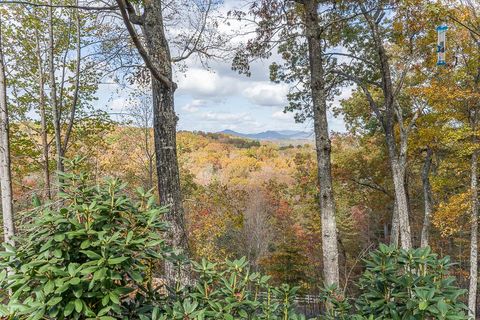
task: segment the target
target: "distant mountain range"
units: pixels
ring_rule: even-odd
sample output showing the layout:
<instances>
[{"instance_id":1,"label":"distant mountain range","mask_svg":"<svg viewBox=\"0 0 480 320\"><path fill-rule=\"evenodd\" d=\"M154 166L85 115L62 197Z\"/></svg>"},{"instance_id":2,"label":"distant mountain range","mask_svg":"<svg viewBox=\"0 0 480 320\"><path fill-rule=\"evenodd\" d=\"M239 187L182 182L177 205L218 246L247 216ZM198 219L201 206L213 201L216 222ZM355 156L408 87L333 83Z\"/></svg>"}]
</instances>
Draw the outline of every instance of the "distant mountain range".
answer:
<instances>
[{"instance_id":1,"label":"distant mountain range","mask_svg":"<svg viewBox=\"0 0 480 320\"><path fill-rule=\"evenodd\" d=\"M252 139L259 140L309 140L313 139L313 133L309 132L302 131L288 130L284 130L276 131L270 130L258 133L246 134L248 133L241 133L231 130L224 130L217 133L226 134L239 137Z\"/></svg>"}]
</instances>

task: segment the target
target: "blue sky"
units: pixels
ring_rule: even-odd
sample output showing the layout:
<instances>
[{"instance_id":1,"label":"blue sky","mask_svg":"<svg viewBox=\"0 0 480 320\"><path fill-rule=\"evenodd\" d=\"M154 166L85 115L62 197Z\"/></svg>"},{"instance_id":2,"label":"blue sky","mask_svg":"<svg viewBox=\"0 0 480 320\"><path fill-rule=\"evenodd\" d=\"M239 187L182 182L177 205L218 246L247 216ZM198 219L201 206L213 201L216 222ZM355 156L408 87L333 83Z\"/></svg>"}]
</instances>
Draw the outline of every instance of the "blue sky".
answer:
<instances>
[{"instance_id":1,"label":"blue sky","mask_svg":"<svg viewBox=\"0 0 480 320\"><path fill-rule=\"evenodd\" d=\"M252 67L252 76L248 77L238 74L231 70L229 62L216 62L211 65L209 71L193 63L183 73L177 72L175 76L178 87L175 98L176 111L179 117L178 130L199 130L213 132L229 129L245 133L254 133L269 130L282 130L286 129L308 131L312 130L311 122L301 124L295 123L292 113L283 114L288 86L281 84L275 84L269 81L268 76L269 61L255 63ZM114 114L125 112L128 108L127 90L114 84L102 85L98 94L99 99L98 106ZM335 118L329 113L329 130L334 131L345 131L343 120ZM349 90L345 90L338 99L348 96Z\"/></svg>"},{"instance_id":2,"label":"blue sky","mask_svg":"<svg viewBox=\"0 0 480 320\"><path fill-rule=\"evenodd\" d=\"M175 80L178 85L175 98L176 111L179 117L178 130L197 130L215 132L227 129L235 130L244 133L253 133L270 130L290 130L312 131L312 122L300 124L295 122L292 113L282 113L287 102L286 97L289 88L283 84L275 84L269 81L269 66L276 58L274 54L270 61L258 61L251 65L252 77L241 75L231 70L231 61L214 61L209 63L210 70L206 70L199 62L194 59L186 61L186 70L175 72ZM128 90L112 84L101 86L98 95L99 99L97 106L113 113L123 113L127 108L127 100ZM221 23L218 28L227 34L234 34L239 30L244 30L245 26L231 20L229 24ZM329 117L329 130L334 131L345 131L343 119L336 119L330 112ZM238 0L225 0L219 10L225 16L225 11L238 7L242 2ZM349 95L350 89L346 89L336 101ZM237 37L232 42L243 41Z\"/></svg>"}]
</instances>

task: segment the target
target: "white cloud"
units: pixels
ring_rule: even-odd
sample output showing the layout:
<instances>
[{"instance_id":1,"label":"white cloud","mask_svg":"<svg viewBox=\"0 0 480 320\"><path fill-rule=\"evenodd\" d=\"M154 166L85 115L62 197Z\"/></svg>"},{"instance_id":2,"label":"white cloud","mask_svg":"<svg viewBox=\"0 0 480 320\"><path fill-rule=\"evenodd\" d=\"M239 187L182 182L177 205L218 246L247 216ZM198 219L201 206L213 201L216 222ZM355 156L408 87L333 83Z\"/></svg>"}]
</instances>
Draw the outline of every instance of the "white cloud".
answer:
<instances>
[{"instance_id":1,"label":"white cloud","mask_svg":"<svg viewBox=\"0 0 480 320\"><path fill-rule=\"evenodd\" d=\"M200 97L215 97L231 95L238 91L238 81L230 77L222 77L217 73L215 73L205 70L193 68L188 70L185 75L180 77L178 82L179 92L189 93L193 96Z\"/></svg>"},{"instance_id":2,"label":"white cloud","mask_svg":"<svg viewBox=\"0 0 480 320\"><path fill-rule=\"evenodd\" d=\"M182 110L187 112L192 113L196 112L200 110L200 108L205 106L206 102L205 100L198 99L194 99L185 105L181 108Z\"/></svg>"},{"instance_id":3,"label":"white cloud","mask_svg":"<svg viewBox=\"0 0 480 320\"><path fill-rule=\"evenodd\" d=\"M294 121L293 114L291 113L285 113L282 111L277 111L272 114L272 118L279 120L289 120Z\"/></svg>"},{"instance_id":4,"label":"white cloud","mask_svg":"<svg viewBox=\"0 0 480 320\"><path fill-rule=\"evenodd\" d=\"M122 97L118 98L116 98L111 100L108 104L108 108L112 111L117 112L123 111L126 107L126 99Z\"/></svg>"},{"instance_id":5,"label":"white cloud","mask_svg":"<svg viewBox=\"0 0 480 320\"><path fill-rule=\"evenodd\" d=\"M244 89L243 94L253 103L262 106L284 106L286 103L286 96L288 89L286 86L263 82L258 82L251 85Z\"/></svg>"},{"instance_id":6,"label":"white cloud","mask_svg":"<svg viewBox=\"0 0 480 320\"><path fill-rule=\"evenodd\" d=\"M201 113L200 118L207 121L224 122L243 122L252 121L252 117L250 116L246 113L226 113L210 112L206 112L202 114Z\"/></svg>"},{"instance_id":7,"label":"white cloud","mask_svg":"<svg viewBox=\"0 0 480 320\"><path fill-rule=\"evenodd\" d=\"M255 105L262 106L284 106L286 103L286 96L288 89L286 85L273 84L267 80L263 81L253 81L247 77L237 76L233 74L229 75L223 69L220 74L197 68L191 68L182 76L178 80L179 94L189 94L195 99L199 100L203 98L216 99L227 98L233 96L243 97Z\"/></svg>"}]
</instances>

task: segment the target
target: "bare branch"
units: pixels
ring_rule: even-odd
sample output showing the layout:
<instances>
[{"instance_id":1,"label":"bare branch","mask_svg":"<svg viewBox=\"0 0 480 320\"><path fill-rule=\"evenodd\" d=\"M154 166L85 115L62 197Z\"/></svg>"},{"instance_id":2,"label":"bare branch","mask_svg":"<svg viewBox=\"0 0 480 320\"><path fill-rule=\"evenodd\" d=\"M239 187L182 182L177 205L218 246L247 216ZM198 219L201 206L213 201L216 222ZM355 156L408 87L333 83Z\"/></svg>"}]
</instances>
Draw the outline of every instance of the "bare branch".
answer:
<instances>
[{"instance_id":1,"label":"bare branch","mask_svg":"<svg viewBox=\"0 0 480 320\"><path fill-rule=\"evenodd\" d=\"M347 57L364 62L364 63L369 65L372 66L376 66L375 64L363 58L356 56L352 54L344 53L339 53L334 52L330 53L324 53L324 56L342 56Z\"/></svg>"},{"instance_id":2,"label":"bare branch","mask_svg":"<svg viewBox=\"0 0 480 320\"><path fill-rule=\"evenodd\" d=\"M72 130L73 128L78 101L79 96L80 84L80 75L81 53L81 36L80 21L80 17L78 9L76 11L76 22L77 42L76 44L77 48L76 53L77 57L76 66L75 85L73 98L67 130L64 139L63 145L64 151L67 149ZM77 0L77 5L79 1Z\"/></svg>"},{"instance_id":3,"label":"bare branch","mask_svg":"<svg viewBox=\"0 0 480 320\"><path fill-rule=\"evenodd\" d=\"M410 62L407 62L403 71L402 72L396 88L395 89L393 95L394 99L397 97L400 92L402 88L407 74L410 69Z\"/></svg>"},{"instance_id":4,"label":"bare branch","mask_svg":"<svg viewBox=\"0 0 480 320\"><path fill-rule=\"evenodd\" d=\"M147 52L143 46L130 20L127 12L125 0L116 0L119 8L125 25L129 33L134 44L145 63L146 67L150 70L152 74L157 80L161 82L169 88L175 90L176 84L167 77L157 70L157 69L153 64Z\"/></svg>"},{"instance_id":5,"label":"bare branch","mask_svg":"<svg viewBox=\"0 0 480 320\"><path fill-rule=\"evenodd\" d=\"M208 16L212 5L212 0L209 0L208 5L205 12L203 21L199 31L197 35L196 31L189 40L186 45L182 53L179 57L175 58L172 59L172 62L176 63L184 60L191 56L191 54L195 53L196 52L202 36L204 33L207 23ZM190 50L188 47L193 40L195 38L193 46Z\"/></svg>"},{"instance_id":6,"label":"bare branch","mask_svg":"<svg viewBox=\"0 0 480 320\"><path fill-rule=\"evenodd\" d=\"M94 7L87 6L71 5L53 5L38 3L34 3L26 1L20 1L12 0L10 1L1 1L0 4L11 5L19 4L22 5L33 7L59 8L76 9L84 10L89 11L111 11L118 10L118 6L114 6Z\"/></svg>"},{"instance_id":7,"label":"bare branch","mask_svg":"<svg viewBox=\"0 0 480 320\"><path fill-rule=\"evenodd\" d=\"M135 9L131 3L127 0L126 2L125 0L126 7L129 17L129 19L132 24L143 25L144 21L144 17L137 14Z\"/></svg>"},{"instance_id":8,"label":"bare branch","mask_svg":"<svg viewBox=\"0 0 480 320\"><path fill-rule=\"evenodd\" d=\"M373 98L373 97L368 89L365 85L365 81L364 80L354 76L341 71L333 71L333 72L342 76L347 80L353 81L356 84L361 88L365 95L368 101L371 108L375 114L378 119L379 119L383 126L385 126L384 118L378 106L378 105ZM379 85L377 84L375 83L375 85Z\"/></svg>"}]
</instances>

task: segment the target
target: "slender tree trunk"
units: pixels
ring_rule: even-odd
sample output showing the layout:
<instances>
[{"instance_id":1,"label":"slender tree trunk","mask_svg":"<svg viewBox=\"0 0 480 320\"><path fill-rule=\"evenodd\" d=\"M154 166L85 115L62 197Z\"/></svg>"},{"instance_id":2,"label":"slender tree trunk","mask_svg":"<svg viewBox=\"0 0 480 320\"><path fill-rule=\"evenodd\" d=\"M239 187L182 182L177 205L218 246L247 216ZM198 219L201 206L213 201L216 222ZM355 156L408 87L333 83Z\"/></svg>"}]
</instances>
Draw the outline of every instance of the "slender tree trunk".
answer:
<instances>
[{"instance_id":1,"label":"slender tree trunk","mask_svg":"<svg viewBox=\"0 0 480 320\"><path fill-rule=\"evenodd\" d=\"M4 242L13 246L15 245L14 238L15 233L14 222L13 203L10 158L9 131L8 109L7 100L6 80L5 71L5 65L3 51L1 20L1 15L0 17L0 182L3 222Z\"/></svg>"},{"instance_id":2,"label":"slender tree trunk","mask_svg":"<svg viewBox=\"0 0 480 320\"><path fill-rule=\"evenodd\" d=\"M468 302L469 314L472 319L476 319L476 303L477 293L478 271L478 211L479 207L478 198L478 151L474 151L471 157L471 199L472 203L471 214L471 222L470 261L470 274Z\"/></svg>"},{"instance_id":3,"label":"slender tree trunk","mask_svg":"<svg viewBox=\"0 0 480 320\"><path fill-rule=\"evenodd\" d=\"M391 166L393 175L393 179L395 191L395 195L397 207L397 215L399 230L400 240L400 244L402 249L409 249L412 247L411 240L411 234L409 221L408 206L407 195L405 185L405 176L406 166L394 158L391 162Z\"/></svg>"},{"instance_id":4,"label":"slender tree trunk","mask_svg":"<svg viewBox=\"0 0 480 320\"><path fill-rule=\"evenodd\" d=\"M424 220L421 235L421 247L425 247L429 246L429 236L430 222L432 211L432 195L430 181L430 173L432 161L432 156L433 152L431 148L427 147L426 154L422 171L422 181L424 200Z\"/></svg>"},{"instance_id":5,"label":"slender tree trunk","mask_svg":"<svg viewBox=\"0 0 480 320\"><path fill-rule=\"evenodd\" d=\"M43 166L44 186L44 194L47 199L51 199L50 173L49 166L49 148L47 132L47 125L45 105L44 75L43 71L43 67L41 54L40 41L37 28L35 30L36 48L36 52L38 64L38 75L39 97L40 120L41 126L42 157Z\"/></svg>"},{"instance_id":6,"label":"slender tree trunk","mask_svg":"<svg viewBox=\"0 0 480 320\"><path fill-rule=\"evenodd\" d=\"M184 212L181 195L176 143L176 130L177 118L174 108L174 93L175 87L160 81L152 75L153 115L154 138L159 197L161 206L169 206L169 211L165 217L171 226L169 238L172 246L176 249L180 249L188 254L188 245L184 217ZM151 0L144 0L144 21L143 28L148 52L155 67L172 82L172 68L169 47L164 31L161 1ZM169 281L177 280L184 284L190 284L190 275L188 267L177 269L170 263L166 263L165 272Z\"/></svg>"},{"instance_id":7,"label":"slender tree trunk","mask_svg":"<svg viewBox=\"0 0 480 320\"><path fill-rule=\"evenodd\" d=\"M73 128L75 119L78 102L79 98L80 86L80 77L81 55L81 26L79 9L76 9L75 23L76 25L76 52L75 75L75 82L73 94L72 103L69 116L68 124L63 141L63 145L61 145L61 150L60 154L62 162L67 150ZM77 7L79 5L79 1L77 0L76 3ZM63 163L62 164L62 170L64 170Z\"/></svg>"},{"instance_id":8,"label":"slender tree trunk","mask_svg":"<svg viewBox=\"0 0 480 320\"><path fill-rule=\"evenodd\" d=\"M48 39L48 54L49 76L50 96L51 104L53 112L53 123L55 139L56 155L56 165L59 187L61 187L62 180L60 175L58 173L62 173L64 171L63 166L62 152L61 131L61 110L59 110L59 106L57 98L57 89L55 76L54 49L54 39L53 26L54 22L53 19L52 0L48 0L49 5L48 10L49 23L48 30L49 34Z\"/></svg>"},{"instance_id":9,"label":"slender tree trunk","mask_svg":"<svg viewBox=\"0 0 480 320\"><path fill-rule=\"evenodd\" d=\"M397 150L397 145L394 128L395 122L395 94L400 88L394 88L390 68L389 57L385 48L382 32L378 27L378 23L374 17L368 12L362 3L360 7L367 22L371 30L371 34L376 48L379 60L379 70L381 74L381 84L384 97L383 110L381 110L370 95L367 95L371 107L382 124L384 130L394 185L395 195L395 199L398 211L398 215L394 215L393 219L398 219L401 248L408 249L412 248L411 239L411 235L409 219L408 202L405 179L406 168L407 136L404 132L400 132L400 150ZM363 90L368 92L368 88ZM395 220L391 225L395 225Z\"/></svg>"},{"instance_id":10,"label":"slender tree trunk","mask_svg":"<svg viewBox=\"0 0 480 320\"><path fill-rule=\"evenodd\" d=\"M400 232L399 227L398 207L396 200L394 200L394 205L392 217L392 227L390 239L390 245L392 245L396 247L398 247L400 235L399 232Z\"/></svg>"},{"instance_id":11,"label":"slender tree trunk","mask_svg":"<svg viewBox=\"0 0 480 320\"><path fill-rule=\"evenodd\" d=\"M154 167L153 163L154 157L151 151L150 141L151 137L150 126L151 125L149 119L150 108L146 108L146 101L143 104L144 111L145 111L143 115L145 123L144 124L144 142L145 154L147 158L147 167L148 165L147 174L147 189L153 189L153 173Z\"/></svg>"},{"instance_id":12,"label":"slender tree trunk","mask_svg":"<svg viewBox=\"0 0 480 320\"><path fill-rule=\"evenodd\" d=\"M305 1L305 9L306 13L305 20L309 54L313 108L315 138L317 154L318 180L320 191L319 199L320 203L322 231L322 245L325 283L328 285L339 285L339 273L337 231L335 216L335 206L333 194L331 170L331 142L329 138L327 115L327 107L325 89L324 71L322 61L321 32L319 24L318 7L317 1L313 0Z\"/></svg>"}]
</instances>

